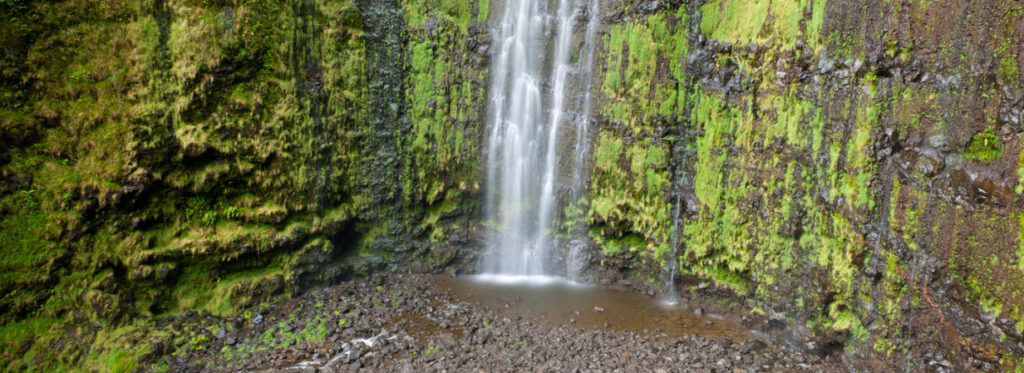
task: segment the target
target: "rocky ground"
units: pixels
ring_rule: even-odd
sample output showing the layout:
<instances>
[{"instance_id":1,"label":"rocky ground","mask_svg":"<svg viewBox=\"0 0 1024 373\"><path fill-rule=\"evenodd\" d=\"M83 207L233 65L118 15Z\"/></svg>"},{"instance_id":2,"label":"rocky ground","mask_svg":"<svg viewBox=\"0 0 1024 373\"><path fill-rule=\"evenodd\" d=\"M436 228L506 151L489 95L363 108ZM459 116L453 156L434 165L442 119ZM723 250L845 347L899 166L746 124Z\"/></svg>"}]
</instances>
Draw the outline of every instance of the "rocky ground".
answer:
<instances>
[{"instance_id":1,"label":"rocky ground","mask_svg":"<svg viewBox=\"0 0 1024 373\"><path fill-rule=\"evenodd\" d=\"M684 371L709 372L800 371L839 371L839 365L779 345L767 338L754 335L733 338L691 335L671 336L660 330L617 330L608 326L586 329L571 323L556 325L540 320L530 320L476 303L459 301L437 284L437 277L408 275L365 279L315 291L283 304L269 307L263 313L249 312L230 318L192 315L164 322L179 335L173 344L162 349L165 355L146 367L148 371L297 371L320 372L377 371Z\"/></svg>"}]
</instances>

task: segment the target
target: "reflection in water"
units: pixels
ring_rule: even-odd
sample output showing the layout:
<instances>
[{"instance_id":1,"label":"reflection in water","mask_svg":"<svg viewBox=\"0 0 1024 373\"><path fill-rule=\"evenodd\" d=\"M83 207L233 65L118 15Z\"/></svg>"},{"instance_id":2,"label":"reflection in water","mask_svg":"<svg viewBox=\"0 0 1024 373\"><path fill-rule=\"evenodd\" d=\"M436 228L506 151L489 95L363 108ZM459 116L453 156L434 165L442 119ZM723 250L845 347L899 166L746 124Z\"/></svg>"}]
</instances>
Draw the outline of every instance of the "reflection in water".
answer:
<instances>
[{"instance_id":1,"label":"reflection in water","mask_svg":"<svg viewBox=\"0 0 1024 373\"><path fill-rule=\"evenodd\" d=\"M668 305L637 293L580 284L562 278L546 276L522 276L477 275L453 278L445 276L438 276L438 286L456 299L471 303L478 303L510 318L520 317L524 320L556 326L565 326L571 323L574 327L593 328L606 328L614 330L651 331L657 330L670 336L679 336L688 334L728 337L736 341L750 338L751 334L741 327L714 317L697 316L692 312Z\"/></svg>"}]
</instances>

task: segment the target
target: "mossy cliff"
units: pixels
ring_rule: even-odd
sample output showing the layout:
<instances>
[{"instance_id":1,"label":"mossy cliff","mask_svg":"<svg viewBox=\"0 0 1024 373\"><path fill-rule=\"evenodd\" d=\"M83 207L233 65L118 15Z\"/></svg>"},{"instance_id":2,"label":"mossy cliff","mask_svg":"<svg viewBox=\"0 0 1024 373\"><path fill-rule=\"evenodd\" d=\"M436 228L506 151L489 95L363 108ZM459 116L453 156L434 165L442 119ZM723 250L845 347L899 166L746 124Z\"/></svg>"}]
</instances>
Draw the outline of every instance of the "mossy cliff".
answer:
<instances>
[{"instance_id":1,"label":"mossy cliff","mask_svg":"<svg viewBox=\"0 0 1024 373\"><path fill-rule=\"evenodd\" d=\"M702 2L617 1L604 5L607 16L595 107L602 107L589 198L590 237L604 253L601 263L619 270L632 267L638 277L659 284L666 261L678 260L683 275L736 293L754 311L788 324L793 344L826 354L845 349L851 366L882 369L884 362L912 370L923 369L921 355L937 351L974 369L1023 369L1021 335L1024 330L1024 262L1020 184L1024 48L1024 5L1016 1L884 2L714 0ZM673 234L678 234L678 257L671 257ZM682 217L678 223L672 220L677 196Z\"/></svg>"},{"instance_id":2,"label":"mossy cliff","mask_svg":"<svg viewBox=\"0 0 1024 373\"><path fill-rule=\"evenodd\" d=\"M67 369L127 371L201 332L158 329L152 321L192 314L236 315L348 277L383 271L429 272L471 264L478 247L488 72L490 53L490 0L110 0L0 1L0 264L0 370ZM1021 209L1024 171L1024 4L1016 0L894 1L756 0L666 1L604 0L592 93L595 118L585 200L562 201L567 235L577 238L581 221L591 242L591 273L616 273L659 287L667 264L677 262L682 275L672 280L715 294L728 293L773 322L793 346L827 354L845 350L848 364L859 369L928 369L921 364L968 364L955 369L1020 370L1024 353L1024 214Z\"/></svg>"},{"instance_id":3,"label":"mossy cliff","mask_svg":"<svg viewBox=\"0 0 1024 373\"><path fill-rule=\"evenodd\" d=\"M91 363L108 358L129 363L150 352L141 348L117 356L97 355L105 343L125 343L105 325L122 325L156 316L173 316L195 311L224 316L355 275L394 270L435 271L453 263L456 248L470 246L480 177L477 170L487 59L477 48L486 41L487 3L422 0L392 1L248 1L244 0L48 1L1 1L0 110L0 320L4 325L0 370L64 365L106 370Z\"/></svg>"}]
</instances>

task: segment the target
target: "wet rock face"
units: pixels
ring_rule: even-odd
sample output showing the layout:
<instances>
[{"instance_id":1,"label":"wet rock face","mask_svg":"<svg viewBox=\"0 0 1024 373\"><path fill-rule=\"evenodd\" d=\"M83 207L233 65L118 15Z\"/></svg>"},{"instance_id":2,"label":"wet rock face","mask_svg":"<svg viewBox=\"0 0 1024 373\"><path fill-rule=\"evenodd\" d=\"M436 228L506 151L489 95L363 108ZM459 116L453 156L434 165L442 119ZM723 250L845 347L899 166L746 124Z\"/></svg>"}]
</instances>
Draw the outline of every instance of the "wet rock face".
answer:
<instances>
[{"instance_id":1,"label":"wet rock face","mask_svg":"<svg viewBox=\"0 0 1024 373\"><path fill-rule=\"evenodd\" d=\"M2 7L0 82L0 323L45 334L52 320L71 320L76 333L59 342L30 337L1 347L4 371L38 366L8 355L77 362L99 330L150 315L202 312L223 316L367 273L471 269L482 237L478 222L490 45L488 1L382 1L204 2L171 0L144 2L63 0ZM1019 196L1024 110L1024 14L1017 0L975 0L932 2L677 0L616 1L603 1L601 46L595 71L593 151L587 210L575 213L590 229L577 239L593 249L584 253L593 282L645 289L665 283L662 264L678 261L684 274L671 279L706 296L732 297L751 309L810 328L791 328L793 347L820 352L851 351L850 365L878 370L906 369L912 361L939 370L1010 370L1021 355L1024 285ZM492 363L513 340L505 337L537 332L545 345L572 339L614 337L504 328L477 336ZM648 344L560 367L614 368L616 362L656 362L648 348L675 355L676 347ZM361 347L336 364L379 370L385 353ZM458 366L447 352L414 356L402 365ZM692 369L725 370L740 365L724 354L699 358ZM373 337L339 325L326 330L336 340ZM564 359L530 347L516 363ZM194 344L242 339L227 327L226 337L196 333ZM283 362L281 356L260 356L262 366ZM237 325L272 326L248 316ZM152 351L164 351L176 341L161 341ZM182 370L204 369L178 362Z\"/></svg>"},{"instance_id":2,"label":"wet rock face","mask_svg":"<svg viewBox=\"0 0 1024 373\"><path fill-rule=\"evenodd\" d=\"M639 4L617 2L605 24L609 34L598 101L602 103L592 195L593 246L605 255L593 267L606 269L604 283L622 282L624 270L663 284L657 263L665 258L667 237L654 234L659 226L672 225L670 214L639 210L639 218L608 219L603 212L609 202L622 206L658 206L656 201L683 201L685 220L677 226L679 261L684 271L742 295L752 305L808 322L811 328L799 332L816 336L816 349L832 350L839 346L879 360L865 366L902 366L886 356L938 350L961 361L987 361L1011 370L1021 353L1017 336L1024 327L1024 290L1019 213L1019 163L1022 146L1015 114L1021 94L1021 10L1010 2L967 2L980 11L968 21L956 23L966 9L955 5L908 5L882 11L872 4L833 2L791 7L771 4L757 10L740 1L720 0L690 5L668 5L651 12ZM653 196L632 192L637 184L623 183L601 163L608 157L625 166L660 157L660 141L672 141L669 163L645 163L645 174L624 173L631 180L671 179ZM976 333L961 327L953 316L961 306L979 312L963 325L984 321L981 315L995 314L1011 327ZM644 49L648 35L673 40L678 49ZM622 109L621 105L665 108L653 119L645 111ZM980 37L972 29L995 26L999 35ZM666 117L677 121L667 132L657 131ZM928 331L937 322L947 330L942 338ZM616 78L632 75L636 80L623 89ZM633 66L652 66L650 76L636 71ZM963 341L976 347L953 346L941 340ZM625 139L622 153L601 151L619 148L618 139ZM921 32L942 25L943 33ZM950 369L934 358L936 369Z\"/></svg>"},{"instance_id":3,"label":"wet rock face","mask_svg":"<svg viewBox=\"0 0 1024 373\"><path fill-rule=\"evenodd\" d=\"M480 178L478 167L489 55L486 4L435 7L424 1L304 1L233 4L170 0L139 3L67 0L16 7L1 6L0 40L6 51L0 60L0 256L4 257L0 282L0 324L41 316L78 323L124 321L156 315L199 311L222 315L243 308L284 299L345 279L380 271L438 272L448 267L468 268L480 241L475 227ZM39 351L40 360L57 361L83 353L74 348L51 352L27 337L15 352ZM3 361L0 370L22 370L28 362ZM68 23L81 30L66 33Z\"/></svg>"}]
</instances>

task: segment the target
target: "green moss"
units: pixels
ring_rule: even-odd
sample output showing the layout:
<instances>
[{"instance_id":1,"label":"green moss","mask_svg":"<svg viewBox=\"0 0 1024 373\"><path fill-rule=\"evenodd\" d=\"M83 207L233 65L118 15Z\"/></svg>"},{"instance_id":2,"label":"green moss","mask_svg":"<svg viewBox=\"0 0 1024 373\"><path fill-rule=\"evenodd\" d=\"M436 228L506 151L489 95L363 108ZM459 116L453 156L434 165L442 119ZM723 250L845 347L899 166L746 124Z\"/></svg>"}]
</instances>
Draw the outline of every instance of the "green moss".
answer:
<instances>
[{"instance_id":1,"label":"green moss","mask_svg":"<svg viewBox=\"0 0 1024 373\"><path fill-rule=\"evenodd\" d=\"M670 13L654 15L628 23L613 26L603 42L607 55L604 60L608 69L597 84L608 100L601 110L612 120L625 124L628 132L637 141L623 142L624 133L602 129L594 152L595 163L588 201L578 204L587 207L586 218L591 227L590 234L608 254L625 250L648 260L665 261L670 247L672 226L670 219L671 206L667 197L671 185L670 158L671 138L657 138L652 132L655 118L679 120L687 97L681 93L681 85L685 78L683 60L688 50L686 35L688 16L683 6Z\"/></svg>"},{"instance_id":2,"label":"green moss","mask_svg":"<svg viewBox=\"0 0 1024 373\"><path fill-rule=\"evenodd\" d=\"M459 194L458 190L450 189L441 201L427 208L425 216L422 221L421 226L429 230L431 240L437 242L443 242L446 236L445 231L446 225L440 223L443 217L457 210L458 206Z\"/></svg>"},{"instance_id":3,"label":"green moss","mask_svg":"<svg viewBox=\"0 0 1024 373\"><path fill-rule=\"evenodd\" d=\"M0 326L0 355L5 363L0 363L0 368L15 370L20 366L25 369L29 368L33 362L25 357L22 353L27 345L32 345L34 341L41 338L49 333L52 326L57 324L59 320L47 318L29 318Z\"/></svg>"},{"instance_id":4,"label":"green moss","mask_svg":"<svg viewBox=\"0 0 1024 373\"><path fill-rule=\"evenodd\" d=\"M715 39L737 44L762 43L773 37L778 38L784 48L792 48L798 36L805 34L801 29L805 8L811 6L811 17L805 26L809 41L816 41L824 20L825 1L821 0L814 1L808 0L775 2L752 0L715 0L701 6L702 16L700 27L702 32Z\"/></svg>"},{"instance_id":5,"label":"green moss","mask_svg":"<svg viewBox=\"0 0 1024 373\"><path fill-rule=\"evenodd\" d=\"M670 207L665 198L669 184L667 168L668 164L668 149L666 144L653 144L648 140L630 145L623 144L622 140L602 130L595 154L597 161L592 182L588 218L591 227L591 235L600 242L608 243L603 249L608 252L616 252L627 245L631 251L641 251L655 258L660 258L668 246L668 235L671 229L669 215ZM632 237L624 242L623 237Z\"/></svg>"},{"instance_id":6,"label":"green moss","mask_svg":"<svg viewBox=\"0 0 1024 373\"><path fill-rule=\"evenodd\" d=\"M687 224L684 231L686 237L688 262L696 273L719 279L728 279L729 264L738 258L732 255L732 248L742 246L746 240L733 224L738 216L735 209L736 197L745 193L742 180L738 186L728 183L725 164L728 153L722 150L733 140L734 127L732 123L739 123L741 115L739 111L728 107L715 96L704 94L698 91L692 118L695 127L703 129L703 135L697 139L697 159L695 164L694 191L700 203L698 219ZM739 292L745 292L749 289L739 288ZM736 281L728 281L727 285L731 284L735 285ZM732 237L721 237L730 233ZM735 243L729 239L739 239Z\"/></svg>"},{"instance_id":7,"label":"green moss","mask_svg":"<svg viewBox=\"0 0 1024 373\"><path fill-rule=\"evenodd\" d=\"M964 150L964 156L968 158L977 160L981 162L990 162L1001 157L1003 148L999 138L990 127L974 135Z\"/></svg>"},{"instance_id":8,"label":"green moss","mask_svg":"<svg viewBox=\"0 0 1024 373\"><path fill-rule=\"evenodd\" d=\"M490 0L479 0L478 7L478 23L485 24L490 14Z\"/></svg>"},{"instance_id":9,"label":"green moss","mask_svg":"<svg viewBox=\"0 0 1024 373\"><path fill-rule=\"evenodd\" d=\"M15 281L30 281L48 273L39 269L47 267L47 262L57 258L65 251L52 241L46 238L53 236L50 223L54 219L54 214L48 214L42 211L33 191L21 191L2 200L5 207L6 217L0 221L0 241L4 242L3 254L0 258L0 281L5 287Z\"/></svg>"},{"instance_id":10,"label":"green moss","mask_svg":"<svg viewBox=\"0 0 1024 373\"><path fill-rule=\"evenodd\" d=\"M1024 298L1024 280L1020 277L1021 270L1012 253L1005 253L998 245L992 245L993 242L1002 242L1007 239L1006 222L1012 220L991 209L985 209L977 211L965 211L960 205L954 208L946 207L954 222L953 227L946 227L944 231L952 231L953 237L957 237L957 243L953 248L949 262L954 278L965 285L969 299L994 315L1008 317L1016 321L1018 331L1024 330L1024 306L1020 300ZM958 237L954 234L965 230L971 234Z\"/></svg>"},{"instance_id":11,"label":"green moss","mask_svg":"<svg viewBox=\"0 0 1024 373\"><path fill-rule=\"evenodd\" d=\"M80 365L81 369L87 371L119 373L130 372L139 367L141 358L152 352L152 345L144 343L144 339L159 339L167 332L150 330L144 324L136 323L114 328L110 328L99 331Z\"/></svg>"},{"instance_id":12,"label":"green moss","mask_svg":"<svg viewBox=\"0 0 1024 373\"><path fill-rule=\"evenodd\" d=\"M444 195L445 190L455 187L465 190L477 180L475 165L479 162L478 139L466 128L480 128L483 122L483 104L486 97L485 80L487 71L475 68L470 54L463 52L468 47L470 28L473 24L472 3L429 0L415 0L404 3L412 40L409 45L409 116L413 127L411 135L407 137L406 147L411 155L406 161L412 181L404 183L404 195L409 200L426 200L427 204L432 204L437 196ZM480 18L486 19L487 2L479 5ZM429 18L433 22L429 30L425 24Z\"/></svg>"},{"instance_id":13,"label":"green moss","mask_svg":"<svg viewBox=\"0 0 1024 373\"><path fill-rule=\"evenodd\" d=\"M15 39L19 53L0 58L0 129L6 142L0 174L29 181L24 190L0 195L0 321L7 322L29 315L57 320L62 323L99 322L109 326L124 318L201 311L224 316L251 302L295 294L300 277L336 276L348 268L323 238L350 229L353 237L394 241L391 221L368 212L378 204L376 185L397 185L399 177L377 177L380 183L368 183L365 175L397 175L410 168L410 211L427 212L409 224L429 226L431 239L443 239L454 224L446 216L472 202L476 189L479 128L487 73L479 70L468 45L490 15L490 2L406 1L410 23L394 22L386 35L372 35L354 1L240 2L226 9L221 2L147 2L66 0L33 4L25 12L24 20L0 26L5 44ZM91 352L76 350L61 359L89 371L132 371L137 351L120 352L107 348L112 336ZM415 120L381 115L378 105L399 112L439 96L438 110L416 112ZM393 261L392 247L365 241L355 247L376 261ZM45 350L31 350L19 359L45 370L60 367ZM391 75L378 75L376 46L385 45L398 67ZM399 133L414 122L417 138L394 136L395 141L380 141L380 132ZM448 32L430 33L425 25L436 17ZM378 149L393 147L388 162L378 162ZM405 50L408 46L438 43L440 48ZM417 68L415 78L406 73L402 60ZM458 71L446 68L457 57L462 67ZM414 84L391 84L407 75ZM390 31L410 29L411 38Z\"/></svg>"},{"instance_id":14,"label":"green moss","mask_svg":"<svg viewBox=\"0 0 1024 373\"><path fill-rule=\"evenodd\" d=\"M643 20L613 26L604 41L607 54L605 61L608 68L600 84L601 89L611 101L602 109L603 113L630 126L634 133L641 134L649 130L643 125L658 116L676 118L682 113L685 95L680 94L680 83L685 81L683 58L688 52L686 34L688 17L683 6L673 14L655 14Z\"/></svg>"},{"instance_id":15,"label":"green moss","mask_svg":"<svg viewBox=\"0 0 1024 373\"><path fill-rule=\"evenodd\" d=\"M1024 18L1024 7L1017 5L1011 8L1003 18L1005 22L998 38L999 42L994 51L994 56L998 61L998 75L1005 84L1013 85L1019 82L1022 71L1019 66L1018 62L1021 52L1020 48L1014 48L1012 35L1015 29L1013 25L1014 20Z\"/></svg>"},{"instance_id":16,"label":"green moss","mask_svg":"<svg viewBox=\"0 0 1024 373\"><path fill-rule=\"evenodd\" d=\"M170 304L164 306L169 314L179 314L189 311L202 310L214 315L225 316L235 314L238 307L248 303L249 299L268 295L266 289L275 293L283 289L276 288L286 277L285 268L290 264L291 256L281 255L276 257L264 266L254 266L249 269L234 272L221 276L207 266L191 266L184 268L177 280L177 284L171 291ZM265 286L266 290L261 290Z\"/></svg>"}]
</instances>

